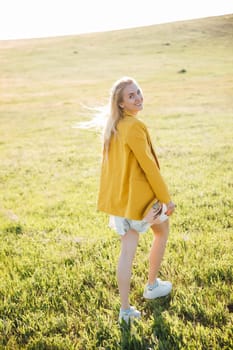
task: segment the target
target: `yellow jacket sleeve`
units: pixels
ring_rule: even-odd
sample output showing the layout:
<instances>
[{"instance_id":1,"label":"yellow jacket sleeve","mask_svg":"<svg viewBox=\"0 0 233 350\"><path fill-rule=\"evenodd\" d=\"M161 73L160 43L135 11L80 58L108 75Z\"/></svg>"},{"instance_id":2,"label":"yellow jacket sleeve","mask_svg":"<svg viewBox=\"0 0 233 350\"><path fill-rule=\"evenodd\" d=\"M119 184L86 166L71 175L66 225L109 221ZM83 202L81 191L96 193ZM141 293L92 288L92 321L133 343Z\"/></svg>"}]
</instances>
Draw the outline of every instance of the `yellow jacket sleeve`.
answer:
<instances>
[{"instance_id":1,"label":"yellow jacket sleeve","mask_svg":"<svg viewBox=\"0 0 233 350\"><path fill-rule=\"evenodd\" d=\"M167 187L161 175L158 164L153 154L152 146L149 137L147 130L143 123L139 122L133 125L129 130L127 136L126 141L128 145L132 151L144 173L157 199L166 204L171 200Z\"/></svg>"}]
</instances>

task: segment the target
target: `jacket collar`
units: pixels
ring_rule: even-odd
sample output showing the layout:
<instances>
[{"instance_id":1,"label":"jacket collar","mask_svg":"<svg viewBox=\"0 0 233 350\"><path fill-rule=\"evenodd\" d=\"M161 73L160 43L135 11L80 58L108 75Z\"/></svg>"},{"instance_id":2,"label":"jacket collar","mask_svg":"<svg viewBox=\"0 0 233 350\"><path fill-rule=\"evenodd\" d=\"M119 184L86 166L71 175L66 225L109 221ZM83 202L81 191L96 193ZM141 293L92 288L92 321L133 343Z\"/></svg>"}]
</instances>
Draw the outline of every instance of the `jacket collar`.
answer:
<instances>
[{"instance_id":1,"label":"jacket collar","mask_svg":"<svg viewBox=\"0 0 233 350\"><path fill-rule=\"evenodd\" d=\"M135 117L137 116L133 114L126 110L124 110L123 115L125 117Z\"/></svg>"}]
</instances>

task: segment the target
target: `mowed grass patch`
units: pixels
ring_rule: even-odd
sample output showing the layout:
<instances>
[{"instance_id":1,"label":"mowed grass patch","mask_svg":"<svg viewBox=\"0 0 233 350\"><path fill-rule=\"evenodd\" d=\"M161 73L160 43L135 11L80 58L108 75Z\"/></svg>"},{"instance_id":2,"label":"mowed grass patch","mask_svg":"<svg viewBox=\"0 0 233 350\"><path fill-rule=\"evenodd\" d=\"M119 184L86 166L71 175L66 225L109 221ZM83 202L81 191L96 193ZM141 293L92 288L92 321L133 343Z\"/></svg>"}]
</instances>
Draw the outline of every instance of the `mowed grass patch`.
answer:
<instances>
[{"instance_id":1,"label":"mowed grass patch","mask_svg":"<svg viewBox=\"0 0 233 350\"><path fill-rule=\"evenodd\" d=\"M1 42L0 62L2 68L1 83L3 87L0 108L0 233L0 347L4 349L167 349L229 349L233 347L232 320L233 295L232 290L232 103L232 47L231 43L232 15L104 33L56 38ZM144 90L145 107L140 116L148 126L161 164L161 169L177 207L176 212L171 219L171 232L159 277L173 281L173 290L170 297L149 302L142 298L143 287L147 280L148 254L152 238L151 231L141 237L133 269L131 302L142 311L142 319L130 328L118 326L119 299L115 273L120 247L119 239L108 227L108 216L96 211L101 155L101 136L98 130L80 130L72 127L78 122L90 120L94 113L86 107L104 106L108 99L108 92L113 82L123 75L133 75Z\"/></svg>"}]
</instances>

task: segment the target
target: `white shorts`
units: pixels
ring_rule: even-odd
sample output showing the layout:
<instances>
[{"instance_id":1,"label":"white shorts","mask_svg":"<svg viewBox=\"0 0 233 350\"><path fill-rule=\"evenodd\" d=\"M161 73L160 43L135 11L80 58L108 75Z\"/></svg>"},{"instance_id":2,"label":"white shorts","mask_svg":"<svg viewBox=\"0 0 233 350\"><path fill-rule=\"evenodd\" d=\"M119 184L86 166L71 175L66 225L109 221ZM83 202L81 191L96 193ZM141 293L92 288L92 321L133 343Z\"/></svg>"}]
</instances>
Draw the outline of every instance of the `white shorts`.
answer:
<instances>
[{"instance_id":1,"label":"white shorts","mask_svg":"<svg viewBox=\"0 0 233 350\"><path fill-rule=\"evenodd\" d=\"M150 227L151 226L155 224L159 224L167 220L169 218L168 217L165 213L167 209L167 205L158 201L152 207L148 214L142 219L144 220L135 220L129 219L122 217L110 215L109 222L109 227L113 229L119 234L123 236L124 235L129 231L127 230L133 229L140 233L145 233Z\"/></svg>"}]
</instances>

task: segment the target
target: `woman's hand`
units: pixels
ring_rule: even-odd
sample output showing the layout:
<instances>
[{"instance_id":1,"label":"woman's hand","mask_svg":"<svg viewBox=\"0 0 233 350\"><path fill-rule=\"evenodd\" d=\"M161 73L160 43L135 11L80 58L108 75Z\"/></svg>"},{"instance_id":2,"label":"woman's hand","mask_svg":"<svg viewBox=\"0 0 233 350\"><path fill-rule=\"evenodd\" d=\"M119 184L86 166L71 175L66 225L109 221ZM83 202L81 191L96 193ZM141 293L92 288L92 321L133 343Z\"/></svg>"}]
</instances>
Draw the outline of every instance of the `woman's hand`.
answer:
<instances>
[{"instance_id":1,"label":"woman's hand","mask_svg":"<svg viewBox=\"0 0 233 350\"><path fill-rule=\"evenodd\" d=\"M164 213L168 216L172 215L174 211L176 206L175 205L171 200L167 205L167 211Z\"/></svg>"}]
</instances>

